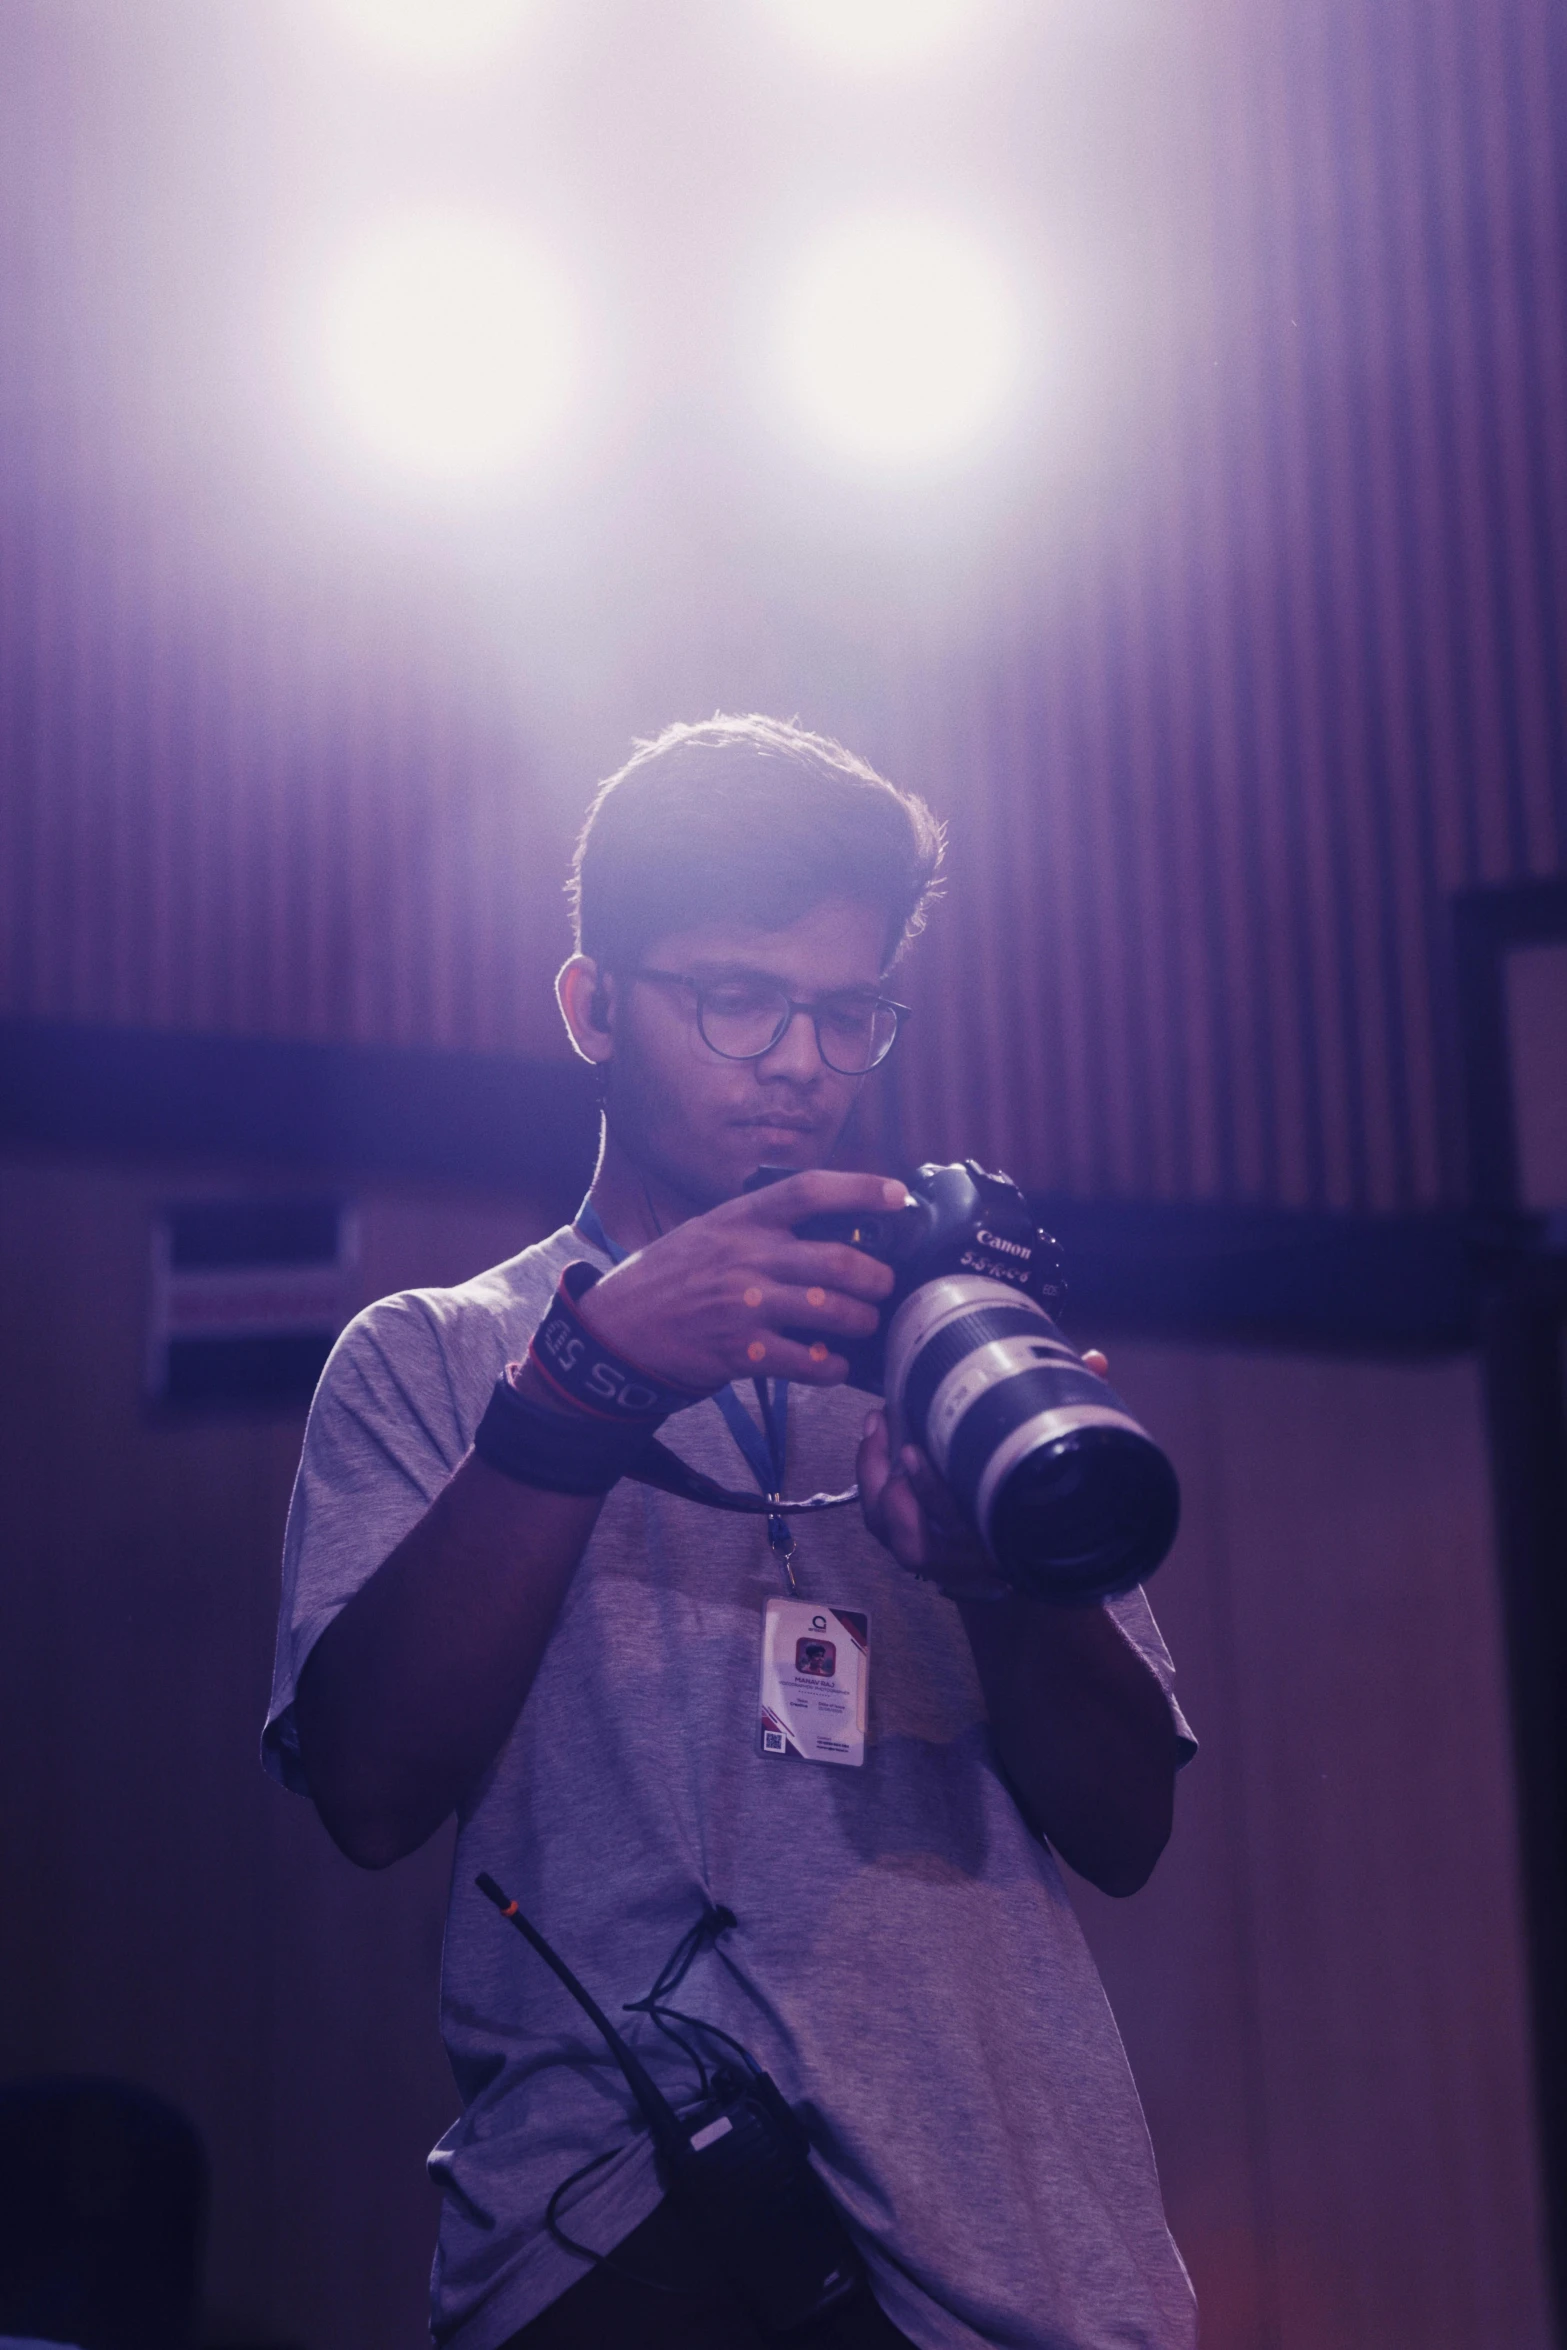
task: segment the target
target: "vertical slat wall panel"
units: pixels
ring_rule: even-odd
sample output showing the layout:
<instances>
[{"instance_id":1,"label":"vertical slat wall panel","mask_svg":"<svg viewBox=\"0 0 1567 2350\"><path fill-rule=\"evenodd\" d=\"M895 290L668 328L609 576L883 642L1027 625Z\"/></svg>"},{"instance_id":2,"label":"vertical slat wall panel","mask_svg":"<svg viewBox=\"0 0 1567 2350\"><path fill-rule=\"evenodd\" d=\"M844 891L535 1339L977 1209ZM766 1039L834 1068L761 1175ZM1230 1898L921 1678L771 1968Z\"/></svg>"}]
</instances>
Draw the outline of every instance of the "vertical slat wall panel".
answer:
<instances>
[{"instance_id":1,"label":"vertical slat wall panel","mask_svg":"<svg viewBox=\"0 0 1567 2350\"><path fill-rule=\"evenodd\" d=\"M1188 115L1160 151L1202 279L1191 350L1146 403L1143 445L1060 514L1021 517L1027 556L996 552L993 625L960 638L889 613L874 694L812 670L812 617L780 589L773 667L736 665L720 565L707 610L647 623L709 647L688 666L733 704L777 676L804 717L835 725L932 797L953 823L954 882L908 981L922 1007L898 1082L910 1146L991 1156L1030 1181L1071 1191L1401 1209L1461 1195L1446 901L1452 889L1567 867L1567 234L1567 27L1555 0L1205 0L1190 16ZM613 688L582 718L580 768L536 748L572 738L571 685L518 690L498 640L469 628L452 565L422 571L417 531L372 582L309 561L217 560L117 473L100 375L112 302L101 221L137 145L106 87L91 11L13 0L0 21L10 65L3 272L13 317L54 322L11 338L0 493L1 1011L14 1016L555 1052L547 979L564 942L558 877L594 764L614 751ZM627 708L656 662L635 645L625 654ZM62 272L82 289L75 307L47 299Z\"/></svg>"},{"instance_id":2,"label":"vertical slat wall panel","mask_svg":"<svg viewBox=\"0 0 1567 2350\"><path fill-rule=\"evenodd\" d=\"M1221 320L1213 379L1183 411L1169 499L1147 505L1131 538L1108 531L1073 547L1070 598L1037 595L1004 658L1031 676L969 675L972 742L986 741L985 703L1036 705L1005 751L963 762L961 796L926 757L921 777L954 819L956 943L927 959L903 1092L912 1140L940 1151L989 1147L1034 1181L1064 1188L1396 1209L1462 1196L1446 901L1457 887L1561 871L1567 859L1562 683L1567 506L1562 157L1565 22L1548 6L1370 5L1210 10L1213 266ZM964 1040L1001 1011L963 944L984 937L1037 1002L1010 1015L1017 1096L998 1109L993 1076ZM978 799L1004 810L1021 880Z\"/></svg>"}]
</instances>

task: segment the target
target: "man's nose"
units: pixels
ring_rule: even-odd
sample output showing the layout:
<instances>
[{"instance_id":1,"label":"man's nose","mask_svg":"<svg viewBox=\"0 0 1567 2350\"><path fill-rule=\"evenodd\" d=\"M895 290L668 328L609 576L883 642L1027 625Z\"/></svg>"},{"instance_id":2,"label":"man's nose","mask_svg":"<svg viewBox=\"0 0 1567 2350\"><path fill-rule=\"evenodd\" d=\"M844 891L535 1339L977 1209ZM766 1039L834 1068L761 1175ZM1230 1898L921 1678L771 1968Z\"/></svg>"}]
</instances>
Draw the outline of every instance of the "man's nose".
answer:
<instances>
[{"instance_id":1,"label":"man's nose","mask_svg":"<svg viewBox=\"0 0 1567 2350\"><path fill-rule=\"evenodd\" d=\"M824 1071L825 1065L821 1057L813 1019L809 1012L795 1009L782 1035L761 1059L758 1065L761 1071L771 1076L785 1076L802 1082L812 1080Z\"/></svg>"}]
</instances>

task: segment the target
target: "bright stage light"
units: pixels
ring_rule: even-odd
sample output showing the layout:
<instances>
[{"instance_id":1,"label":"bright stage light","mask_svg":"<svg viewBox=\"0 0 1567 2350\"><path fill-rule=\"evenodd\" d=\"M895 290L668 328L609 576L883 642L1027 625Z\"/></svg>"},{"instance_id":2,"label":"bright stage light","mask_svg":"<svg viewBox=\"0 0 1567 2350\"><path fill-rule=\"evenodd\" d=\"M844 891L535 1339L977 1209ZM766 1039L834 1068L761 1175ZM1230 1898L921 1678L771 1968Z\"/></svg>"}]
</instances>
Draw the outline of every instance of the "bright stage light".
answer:
<instances>
[{"instance_id":1,"label":"bright stage light","mask_svg":"<svg viewBox=\"0 0 1567 2350\"><path fill-rule=\"evenodd\" d=\"M973 0L771 0L776 14L797 39L838 63L861 69L923 61L951 47L976 14Z\"/></svg>"},{"instance_id":2,"label":"bright stage light","mask_svg":"<svg viewBox=\"0 0 1567 2350\"><path fill-rule=\"evenodd\" d=\"M341 414L379 458L427 478L460 481L504 473L533 453L563 420L575 374L576 331L570 301L555 269L498 223L442 214L415 219L388 230L347 262L329 296L325 341L328 378Z\"/></svg>"},{"instance_id":3,"label":"bright stage light","mask_svg":"<svg viewBox=\"0 0 1567 2350\"><path fill-rule=\"evenodd\" d=\"M398 64L460 70L497 55L510 42L529 0L334 0L335 13L364 43Z\"/></svg>"},{"instance_id":4,"label":"bright stage light","mask_svg":"<svg viewBox=\"0 0 1567 2350\"><path fill-rule=\"evenodd\" d=\"M1018 369L1022 339L1017 300L1005 273L985 250L945 223L874 215L847 224L804 259L784 300L778 351L780 377L800 413L830 450L854 460L891 464L941 458L982 433L1000 415Z\"/></svg>"}]
</instances>

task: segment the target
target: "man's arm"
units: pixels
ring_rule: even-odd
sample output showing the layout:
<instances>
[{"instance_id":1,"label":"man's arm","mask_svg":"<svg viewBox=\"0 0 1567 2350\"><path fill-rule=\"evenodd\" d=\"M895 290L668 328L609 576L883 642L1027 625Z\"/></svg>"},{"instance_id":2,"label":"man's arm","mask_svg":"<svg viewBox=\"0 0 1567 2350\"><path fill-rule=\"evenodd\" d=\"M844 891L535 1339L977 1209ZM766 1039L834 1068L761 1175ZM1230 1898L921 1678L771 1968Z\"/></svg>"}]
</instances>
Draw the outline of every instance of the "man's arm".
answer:
<instances>
[{"instance_id":1,"label":"man's arm","mask_svg":"<svg viewBox=\"0 0 1567 2350\"><path fill-rule=\"evenodd\" d=\"M1110 1895L1129 1895L1146 1882L1170 1835L1179 1744L1163 1689L1109 1611L1098 1605L1066 1606L1010 1597L960 1602L1000 1759L1025 1817L1078 1873ZM870 1529L906 1567L963 1581L987 1566L975 1536L959 1523L928 1463L910 1447L896 1464L889 1455L885 1418L878 1412L869 1417L859 1457L859 1482Z\"/></svg>"},{"instance_id":2,"label":"man's arm","mask_svg":"<svg viewBox=\"0 0 1567 2350\"><path fill-rule=\"evenodd\" d=\"M599 1499L549 1493L520 1484L470 1454L417 1524L321 1634L305 1665L294 1704L301 1759L320 1815L340 1849L361 1867L382 1868L420 1847L452 1811L497 1753L528 1693L569 1582L601 1506Z\"/></svg>"},{"instance_id":3,"label":"man's arm","mask_svg":"<svg viewBox=\"0 0 1567 2350\"><path fill-rule=\"evenodd\" d=\"M528 1487L469 1455L417 1523L322 1632L304 1667L294 1701L301 1762L322 1818L343 1852L362 1866L383 1867L422 1845L491 1765L530 1689L601 1502ZM876 1327L876 1304L892 1286L891 1270L852 1247L798 1240L789 1226L810 1214L901 1204L904 1188L878 1177L813 1170L692 1219L603 1276L579 1309L599 1337L634 1363L699 1393L756 1370L825 1386L842 1382L848 1365L823 1342L812 1347L785 1335L807 1321L828 1336L863 1337Z\"/></svg>"},{"instance_id":4,"label":"man's arm","mask_svg":"<svg viewBox=\"0 0 1567 2350\"><path fill-rule=\"evenodd\" d=\"M1171 1834L1179 1746L1165 1696L1152 1670L1108 1611L1099 1605L1053 1605L1019 1598L960 1602L1000 1757L1023 1813L1077 1873L1110 1895L1127 1896L1145 1885Z\"/></svg>"}]
</instances>

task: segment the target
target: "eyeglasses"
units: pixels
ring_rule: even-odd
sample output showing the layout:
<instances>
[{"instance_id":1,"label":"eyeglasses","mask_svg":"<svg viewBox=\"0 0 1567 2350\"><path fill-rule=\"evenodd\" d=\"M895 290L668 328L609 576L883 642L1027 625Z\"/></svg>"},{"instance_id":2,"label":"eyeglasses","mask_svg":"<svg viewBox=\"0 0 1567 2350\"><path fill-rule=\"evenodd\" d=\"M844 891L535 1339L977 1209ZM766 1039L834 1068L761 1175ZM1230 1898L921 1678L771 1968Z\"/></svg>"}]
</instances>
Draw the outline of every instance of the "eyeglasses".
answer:
<instances>
[{"instance_id":1,"label":"eyeglasses","mask_svg":"<svg viewBox=\"0 0 1567 2350\"><path fill-rule=\"evenodd\" d=\"M885 1060L911 1007L860 990L823 996L810 1003L789 999L786 989L761 977L742 976L701 982L689 975L643 967L631 973L631 977L684 987L694 994L699 1031L712 1052L735 1061L761 1058L781 1041L798 1012L811 1018L822 1062L837 1074L863 1075Z\"/></svg>"}]
</instances>

